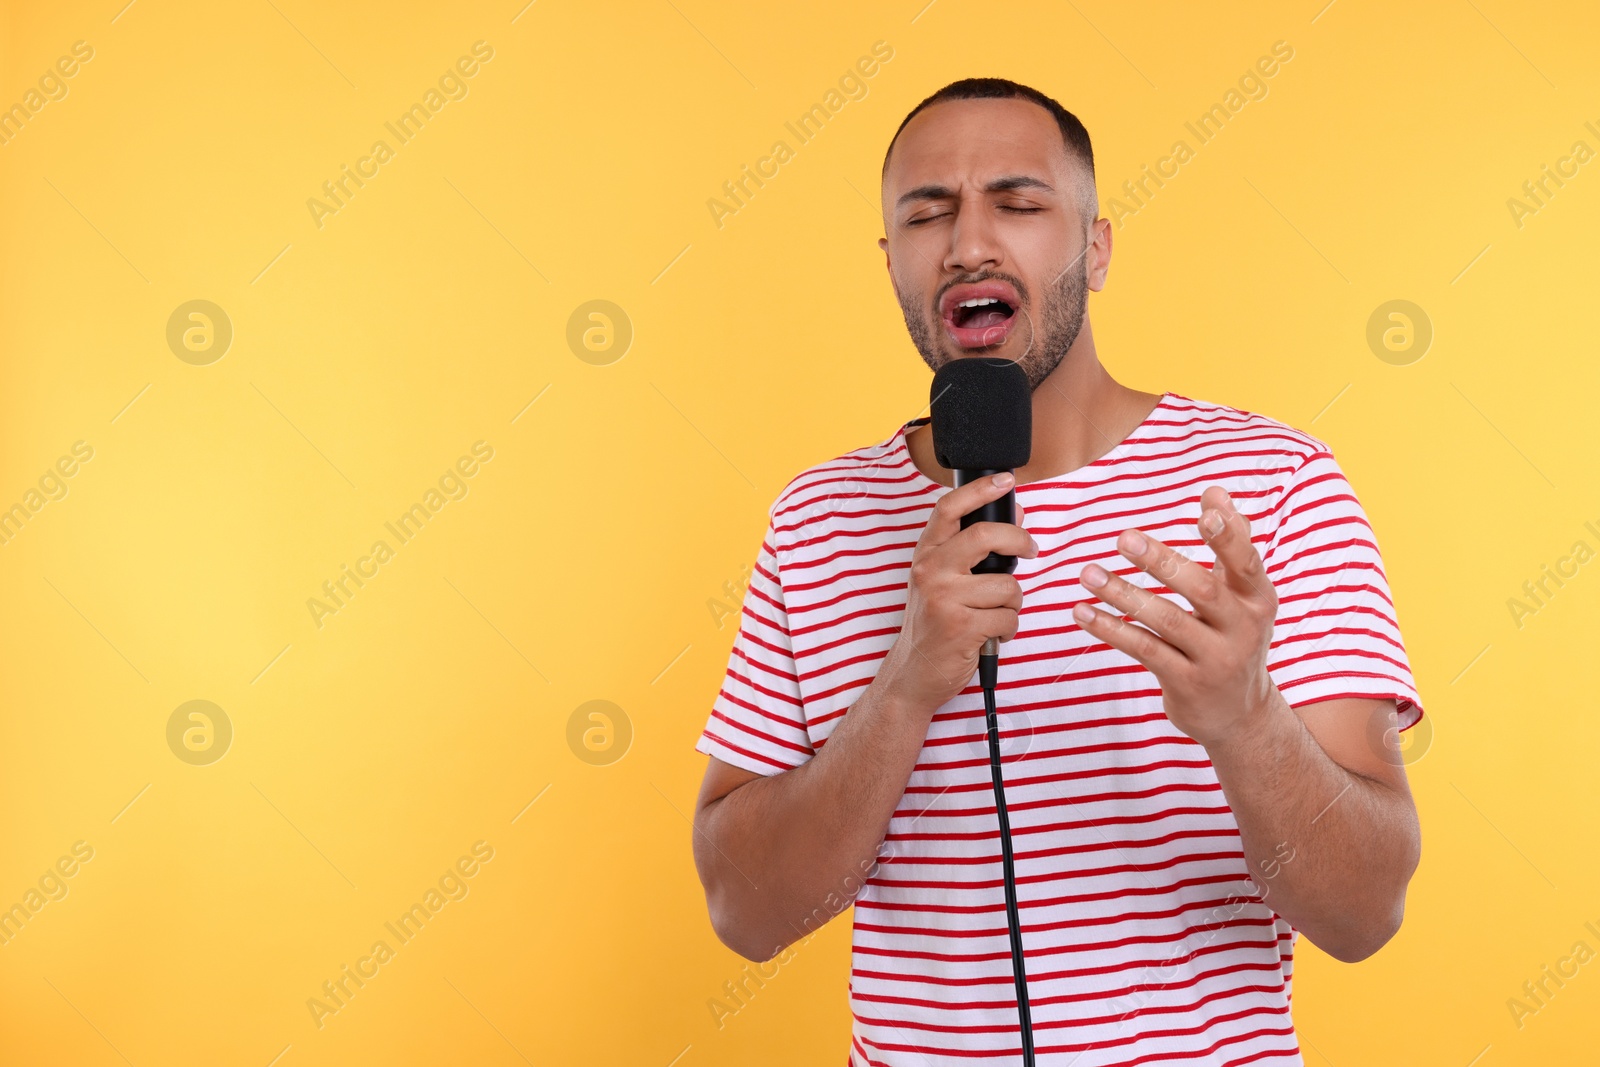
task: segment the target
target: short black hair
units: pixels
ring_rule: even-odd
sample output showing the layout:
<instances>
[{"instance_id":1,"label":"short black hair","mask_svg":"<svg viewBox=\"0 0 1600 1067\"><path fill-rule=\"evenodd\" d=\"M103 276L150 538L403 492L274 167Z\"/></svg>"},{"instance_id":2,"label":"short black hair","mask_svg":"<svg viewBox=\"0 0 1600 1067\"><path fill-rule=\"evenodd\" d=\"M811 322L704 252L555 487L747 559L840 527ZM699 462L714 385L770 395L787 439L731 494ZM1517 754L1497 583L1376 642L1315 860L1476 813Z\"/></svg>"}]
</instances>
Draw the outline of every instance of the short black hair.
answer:
<instances>
[{"instance_id":1,"label":"short black hair","mask_svg":"<svg viewBox=\"0 0 1600 1067\"><path fill-rule=\"evenodd\" d=\"M908 113L896 131L885 153L882 172L885 177L892 149L902 131L912 118L931 105L944 101L980 99L1025 99L1047 110L1056 120L1068 156L1080 164L1086 178L1079 190L1080 208L1087 222L1092 222L1098 211L1098 199L1095 186L1093 151L1090 137L1082 122L1053 98L1031 87L1004 78L967 78L950 83L926 98Z\"/></svg>"}]
</instances>

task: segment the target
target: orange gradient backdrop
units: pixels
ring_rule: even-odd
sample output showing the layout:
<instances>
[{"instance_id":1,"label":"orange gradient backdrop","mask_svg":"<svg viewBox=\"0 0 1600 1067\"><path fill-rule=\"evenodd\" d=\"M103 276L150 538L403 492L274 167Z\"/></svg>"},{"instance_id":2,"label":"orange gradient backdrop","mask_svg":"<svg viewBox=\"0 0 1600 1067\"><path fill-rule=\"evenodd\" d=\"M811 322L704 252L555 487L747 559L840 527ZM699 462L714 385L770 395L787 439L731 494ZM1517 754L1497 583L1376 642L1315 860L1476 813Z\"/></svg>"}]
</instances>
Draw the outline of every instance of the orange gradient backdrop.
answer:
<instances>
[{"instance_id":1,"label":"orange gradient backdrop","mask_svg":"<svg viewBox=\"0 0 1600 1067\"><path fill-rule=\"evenodd\" d=\"M1116 220L1109 285L1089 303L1103 362L1120 381L1264 412L1329 441L1374 521L1432 734L1408 752L1425 844L1402 932L1372 960L1343 966L1301 942L1294 1006L1308 1064L1546 1065L1592 1059L1600 999L1600 867L1595 860L1595 639L1600 623L1591 300L1600 198L1596 16L1587 4L1297 2L1206 10L1179 3L836 3L778 7L705 0L428 4L71 0L0 5L0 442L1 903L0 1062L85 1065L630 1063L644 1066L838 1062L846 1056L849 925L843 916L735 1004L725 989L748 972L712 934L691 860L689 820L705 759L692 750L725 667L739 595L774 495L803 467L882 438L923 408L929 375L908 340L876 247L881 153L908 109L951 79L996 74L1038 86L1082 117L1095 140L1102 213ZM1569 975L1537 1004L1523 990L1549 966ZM724 190L750 167L768 176L736 203ZM1189 127L1216 105L1227 118L1202 141ZM816 105L827 118L801 140L790 128Z\"/></svg>"}]
</instances>

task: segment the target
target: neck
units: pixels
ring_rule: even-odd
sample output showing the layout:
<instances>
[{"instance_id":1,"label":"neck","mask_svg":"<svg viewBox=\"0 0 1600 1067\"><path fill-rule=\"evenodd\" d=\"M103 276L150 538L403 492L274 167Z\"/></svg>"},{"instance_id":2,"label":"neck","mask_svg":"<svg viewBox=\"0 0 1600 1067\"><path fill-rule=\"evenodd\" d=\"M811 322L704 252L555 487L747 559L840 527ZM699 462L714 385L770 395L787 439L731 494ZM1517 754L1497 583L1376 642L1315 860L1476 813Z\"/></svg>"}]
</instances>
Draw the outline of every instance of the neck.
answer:
<instances>
[{"instance_id":1,"label":"neck","mask_svg":"<svg viewBox=\"0 0 1600 1067\"><path fill-rule=\"evenodd\" d=\"M1161 399L1161 395L1132 389L1113 380L1098 359L1088 321L1060 364L1032 392L1032 443L1029 463L1015 471L1017 484L1061 477L1106 455L1144 421ZM919 471L935 482L953 487L953 473L939 465L934 457L930 427L925 423L906 432L907 447Z\"/></svg>"}]
</instances>

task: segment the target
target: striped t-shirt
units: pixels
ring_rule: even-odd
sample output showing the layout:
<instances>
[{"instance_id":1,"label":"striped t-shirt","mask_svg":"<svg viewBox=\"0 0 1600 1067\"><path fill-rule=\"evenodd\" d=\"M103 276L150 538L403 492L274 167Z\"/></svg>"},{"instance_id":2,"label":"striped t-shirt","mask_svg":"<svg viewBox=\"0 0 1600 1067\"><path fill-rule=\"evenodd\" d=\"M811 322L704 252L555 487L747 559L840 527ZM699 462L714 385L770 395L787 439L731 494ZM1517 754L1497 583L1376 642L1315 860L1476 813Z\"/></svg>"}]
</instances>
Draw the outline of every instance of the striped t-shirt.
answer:
<instances>
[{"instance_id":1,"label":"striped t-shirt","mask_svg":"<svg viewBox=\"0 0 1600 1067\"><path fill-rule=\"evenodd\" d=\"M1142 424L1105 456L1065 475L1015 488L1039 555L1016 562L1024 599L1016 637L1002 644L997 698L1036 1051L1040 1061L1087 1067L1145 1064L1302 1064L1290 1011L1294 929L1270 907L1270 879L1250 880L1236 821L1203 746L1176 730L1164 713L1159 681L1137 661L1093 639L1070 616L1077 602L1115 611L1079 585L1078 573L1090 560L1190 610L1190 604L1116 552L1118 533L1135 526L1209 568L1216 559L1197 529L1201 492L1220 483L1246 515L1279 599L1268 672L1292 708L1341 697L1396 698L1401 729L1422 717L1374 532L1327 444L1267 416L1167 392ZM902 622L910 557L942 487L916 469L904 441L911 420L885 440L813 467L793 479L775 500L744 603L725 678L696 750L754 772L773 775L809 760L875 675ZM1019 1063L1020 1045L981 689L975 679L937 711L879 852L879 863L854 902L850 998L853 1026L849 1063L943 1067L982 1061Z\"/></svg>"}]
</instances>

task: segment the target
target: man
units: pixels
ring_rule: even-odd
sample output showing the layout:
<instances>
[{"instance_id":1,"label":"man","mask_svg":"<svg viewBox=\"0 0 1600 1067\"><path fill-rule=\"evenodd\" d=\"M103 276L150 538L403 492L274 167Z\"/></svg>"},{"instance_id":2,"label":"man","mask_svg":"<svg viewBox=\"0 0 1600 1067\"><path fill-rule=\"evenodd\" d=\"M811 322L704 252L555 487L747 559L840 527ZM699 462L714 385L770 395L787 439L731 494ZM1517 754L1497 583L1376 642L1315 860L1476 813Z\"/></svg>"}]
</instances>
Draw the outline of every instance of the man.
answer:
<instances>
[{"instance_id":1,"label":"man","mask_svg":"<svg viewBox=\"0 0 1600 1067\"><path fill-rule=\"evenodd\" d=\"M1420 830L1394 737L1422 716L1377 546L1365 514L1325 442L1264 416L1176 394L1139 392L1113 381L1099 361L1084 306L1106 284L1112 226L1098 215L1090 140L1078 120L1040 92L1000 79L970 79L942 88L909 114L887 151L882 186L886 264L914 344L932 369L957 358L1012 358L1033 385L1033 457L1014 477L1021 524L979 523L960 531L958 517L1006 491L1005 475L956 488L934 458L926 419L798 475L774 501L722 687L697 748L711 757L696 811L695 856L717 936L749 960L768 961L854 903L851 1065L1017 1062L1021 1048L976 655L985 638L1002 638L998 704L1035 1047L1041 1063L1302 1063L1289 1010L1296 933L1346 963L1366 958L1396 934L1420 851ZM1019 557L1014 575L972 575L969 569L990 550Z\"/></svg>"}]
</instances>

